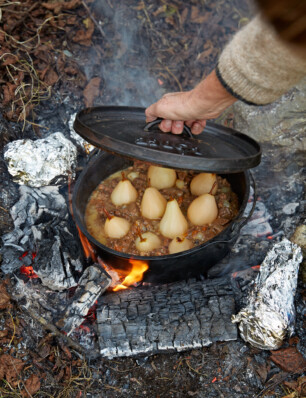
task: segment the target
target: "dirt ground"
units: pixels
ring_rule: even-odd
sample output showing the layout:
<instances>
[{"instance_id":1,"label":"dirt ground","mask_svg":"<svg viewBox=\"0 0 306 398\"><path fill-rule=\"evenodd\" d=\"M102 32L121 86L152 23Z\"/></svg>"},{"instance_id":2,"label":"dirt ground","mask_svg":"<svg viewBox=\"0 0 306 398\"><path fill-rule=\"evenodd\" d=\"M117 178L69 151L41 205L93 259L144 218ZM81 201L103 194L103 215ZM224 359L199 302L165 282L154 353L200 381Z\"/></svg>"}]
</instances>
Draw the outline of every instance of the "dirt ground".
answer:
<instances>
[{"instance_id":1,"label":"dirt ground","mask_svg":"<svg viewBox=\"0 0 306 398\"><path fill-rule=\"evenodd\" d=\"M76 111L88 106L103 104L147 106L166 92L189 89L212 69L224 45L235 32L248 22L254 13L252 2L240 0L193 0L186 3L180 0L143 0L114 1L106 0L77 0L44 2L31 0L12 1L2 0L0 4L0 85L1 101L0 138L1 159L4 144L17 138L38 138L50 131L67 130L69 117ZM240 339L182 353L172 353L147 357L107 360L99 358L91 359L71 346L64 337L49 330L10 299L10 280L1 274L0 287L0 397L54 397L58 398L93 397L135 397L164 398L172 397L223 398L248 397L301 398L306 396L305 360L299 352L299 338L293 338L281 349L273 353L253 348ZM3 198L0 204L0 229L3 234L12 228L9 212L13 198ZM1 184L10 179L1 160ZM300 288L297 302L305 301L305 292ZM298 320L301 326L304 321L302 315ZM231 114L228 123L233 123ZM16 189L16 184L12 184L12 190Z\"/></svg>"}]
</instances>

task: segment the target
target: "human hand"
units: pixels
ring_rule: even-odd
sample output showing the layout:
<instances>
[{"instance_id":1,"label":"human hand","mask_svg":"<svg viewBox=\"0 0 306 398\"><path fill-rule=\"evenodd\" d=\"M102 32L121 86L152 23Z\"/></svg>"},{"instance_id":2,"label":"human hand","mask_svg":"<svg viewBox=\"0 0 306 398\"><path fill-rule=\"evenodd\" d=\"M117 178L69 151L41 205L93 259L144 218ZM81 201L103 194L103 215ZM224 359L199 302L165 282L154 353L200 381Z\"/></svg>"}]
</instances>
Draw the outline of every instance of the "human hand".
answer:
<instances>
[{"instance_id":1,"label":"human hand","mask_svg":"<svg viewBox=\"0 0 306 398\"><path fill-rule=\"evenodd\" d=\"M165 119L158 125L163 132L171 132L174 134L182 134L184 123L191 128L192 133L196 135L202 132L206 124L206 119L213 119L217 117L228 107L234 103L237 99L230 94L221 84L214 71L197 85L193 90L186 92L178 92L165 94L161 99L147 108L145 112L147 122L151 122L157 118L161 118Z\"/></svg>"}]
</instances>

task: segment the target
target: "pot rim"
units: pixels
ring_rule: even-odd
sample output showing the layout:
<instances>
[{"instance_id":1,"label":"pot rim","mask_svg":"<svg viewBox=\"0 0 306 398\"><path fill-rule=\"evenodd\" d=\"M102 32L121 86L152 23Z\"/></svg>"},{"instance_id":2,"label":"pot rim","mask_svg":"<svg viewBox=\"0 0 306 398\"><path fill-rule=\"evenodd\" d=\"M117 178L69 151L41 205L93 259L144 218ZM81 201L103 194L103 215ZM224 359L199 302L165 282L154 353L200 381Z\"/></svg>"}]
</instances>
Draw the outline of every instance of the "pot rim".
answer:
<instances>
[{"instance_id":1,"label":"pot rim","mask_svg":"<svg viewBox=\"0 0 306 398\"><path fill-rule=\"evenodd\" d=\"M73 190L72 197L73 218L75 219L76 224L84 235L88 238L88 240L99 248L107 252L112 255L130 260L150 261L158 261L183 257L187 255L195 253L210 245L220 243L229 243L239 234L240 230L245 223L251 216L252 212L247 215L244 222L236 230L232 227L240 221L247 205L250 193L250 171L248 170L233 174L239 174L243 173L245 177L246 187L245 193L237 215L220 233L213 238L203 243L188 250L177 253L158 256L146 256L134 255L114 250L96 240L88 231L84 223L79 215L79 211L76 205L76 193L78 192L83 181L83 177L90 167L93 167L96 162L100 161L100 158L109 153L102 152L86 165L79 176ZM229 232L230 228L232 229L230 238L225 240L220 239L220 235L224 235L225 233ZM227 173L219 173L225 175ZM257 201L255 197L253 201Z\"/></svg>"}]
</instances>

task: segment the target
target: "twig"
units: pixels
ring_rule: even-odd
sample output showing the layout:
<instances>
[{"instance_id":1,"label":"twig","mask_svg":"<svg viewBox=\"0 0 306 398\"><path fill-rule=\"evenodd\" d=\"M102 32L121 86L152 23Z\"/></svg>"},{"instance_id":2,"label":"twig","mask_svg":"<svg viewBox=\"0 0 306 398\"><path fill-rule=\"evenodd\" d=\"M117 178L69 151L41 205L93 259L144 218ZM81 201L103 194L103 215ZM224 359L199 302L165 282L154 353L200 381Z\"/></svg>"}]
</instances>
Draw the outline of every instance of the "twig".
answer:
<instances>
[{"instance_id":1,"label":"twig","mask_svg":"<svg viewBox=\"0 0 306 398\"><path fill-rule=\"evenodd\" d=\"M181 91L182 93L183 90L181 85L179 81L176 76L175 76L173 72L172 73L168 67L164 68L166 69L168 73L172 76L178 85L179 89L179 91Z\"/></svg>"},{"instance_id":2,"label":"twig","mask_svg":"<svg viewBox=\"0 0 306 398\"><path fill-rule=\"evenodd\" d=\"M0 209L6 212L7 213L9 213L9 211L4 208L1 206L0 205Z\"/></svg>"},{"instance_id":3,"label":"twig","mask_svg":"<svg viewBox=\"0 0 306 398\"><path fill-rule=\"evenodd\" d=\"M148 12L146 6L145 1L143 0L143 10L145 15L147 19L151 29L153 30L153 25Z\"/></svg>"},{"instance_id":4,"label":"twig","mask_svg":"<svg viewBox=\"0 0 306 398\"><path fill-rule=\"evenodd\" d=\"M92 13L90 9L87 5L84 0L82 0L82 4L88 13L89 16L92 20L101 34L104 39L106 38L106 36L101 26L95 18Z\"/></svg>"},{"instance_id":5,"label":"twig","mask_svg":"<svg viewBox=\"0 0 306 398\"><path fill-rule=\"evenodd\" d=\"M27 312L27 313L44 327L44 329L48 330L55 334L56 336L60 338L70 347L81 353L82 355L86 356L86 352L82 346L69 337L61 333L57 328L57 327L50 323L46 321L43 317L39 316L33 311L29 308L22 307L23 310ZM98 351L93 349L90 354L92 355L93 354L97 356L99 355Z\"/></svg>"},{"instance_id":6,"label":"twig","mask_svg":"<svg viewBox=\"0 0 306 398\"><path fill-rule=\"evenodd\" d=\"M112 389L121 393L122 391L123 390L117 387L105 384L104 383L103 387L108 389Z\"/></svg>"},{"instance_id":7,"label":"twig","mask_svg":"<svg viewBox=\"0 0 306 398\"><path fill-rule=\"evenodd\" d=\"M273 383L269 384L269 380L267 383L268 385L258 393L254 398L258 398L262 396L265 392L273 388L274 388L284 381L290 376L292 376L298 372L289 372L291 373L286 373L278 380ZM304 372L306 369L303 369Z\"/></svg>"}]
</instances>

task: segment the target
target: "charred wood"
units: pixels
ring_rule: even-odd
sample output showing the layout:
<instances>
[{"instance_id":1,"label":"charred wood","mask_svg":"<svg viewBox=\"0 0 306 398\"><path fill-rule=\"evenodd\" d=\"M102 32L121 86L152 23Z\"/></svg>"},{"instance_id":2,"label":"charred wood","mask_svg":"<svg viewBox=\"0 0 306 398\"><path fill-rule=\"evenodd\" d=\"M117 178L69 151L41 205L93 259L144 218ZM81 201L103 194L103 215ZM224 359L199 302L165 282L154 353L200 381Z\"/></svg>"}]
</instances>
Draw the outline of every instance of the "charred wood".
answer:
<instances>
[{"instance_id":1,"label":"charred wood","mask_svg":"<svg viewBox=\"0 0 306 398\"><path fill-rule=\"evenodd\" d=\"M57 326L61 327L64 332L68 335L84 321L84 318L87 314L89 310L94 304L100 295L104 293L111 283L111 277L99 266L94 265L85 269L78 283L78 286L72 298L66 308L64 314L57 323Z\"/></svg>"},{"instance_id":2,"label":"charred wood","mask_svg":"<svg viewBox=\"0 0 306 398\"><path fill-rule=\"evenodd\" d=\"M132 356L140 354L151 354L167 351L179 351L206 346L216 341L228 341L237 339L237 327L231 323L231 316L235 311L235 300L230 278L221 278L213 280L201 281L189 280L166 285L145 288L129 289L107 294L100 298L97 314L100 350L101 355L108 358L124 356Z\"/></svg>"}]
</instances>

